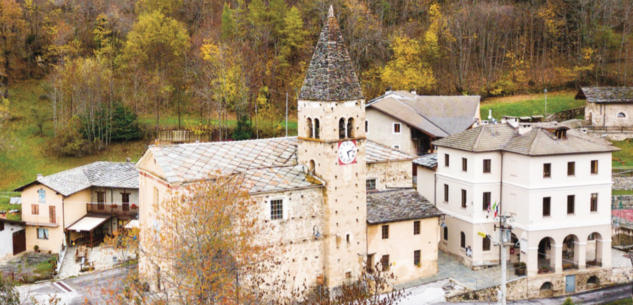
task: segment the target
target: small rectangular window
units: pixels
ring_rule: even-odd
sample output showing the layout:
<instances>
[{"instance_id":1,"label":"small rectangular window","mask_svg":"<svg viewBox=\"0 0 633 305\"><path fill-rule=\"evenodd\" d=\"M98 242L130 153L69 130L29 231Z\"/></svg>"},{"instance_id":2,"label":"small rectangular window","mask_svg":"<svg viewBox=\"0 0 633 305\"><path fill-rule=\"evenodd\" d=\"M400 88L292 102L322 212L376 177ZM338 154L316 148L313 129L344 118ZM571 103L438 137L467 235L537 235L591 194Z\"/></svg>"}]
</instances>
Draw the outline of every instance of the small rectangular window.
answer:
<instances>
[{"instance_id":1,"label":"small rectangular window","mask_svg":"<svg viewBox=\"0 0 633 305\"><path fill-rule=\"evenodd\" d=\"M128 204L130 201L130 194L128 193L122 193L121 195L122 199L122 203L124 204Z\"/></svg>"},{"instance_id":2,"label":"small rectangular window","mask_svg":"<svg viewBox=\"0 0 633 305\"><path fill-rule=\"evenodd\" d=\"M370 179L366 179L366 190L375 190L376 188L376 179L374 178Z\"/></svg>"},{"instance_id":3,"label":"small rectangular window","mask_svg":"<svg viewBox=\"0 0 633 305\"><path fill-rule=\"evenodd\" d=\"M544 197L543 200L543 206L542 213L543 217L551 216L551 197Z\"/></svg>"},{"instance_id":4,"label":"small rectangular window","mask_svg":"<svg viewBox=\"0 0 633 305\"><path fill-rule=\"evenodd\" d=\"M275 200L271 200L270 203L271 216L271 220L278 220L283 219L283 199L279 199Z\"/></svg>"},{"instance_id":5,"label":"small rectangular window","mask_svg":"<svg viewBox=\"0 0 633 305\"><path fill-rule=\"evenodd\" d=\"M398 149L399 150L400 149L400 145L394 145L393 147L394 149Z\"/></svg>"},{"instance_id":6,"label":"small rectangular window","mask_svg":"<svg viewBox=\"0 0 633 305\"><path fill-rule=\"evenodd\" d=\"M575 162L568 162L567 171L568 176L574 176L575 174Z\"/></svg>"},{"instance_id":7,"label":"small rectangular window","mask_svg":"<svg viewBox=\"0 0 633 305\"><path fill-rule=\"evenodd\" d=\"M546 178L551 177L551 165L550 163L546 163L544 164L543 165L543 177Z\"/></svg>"},{"instance_id":8,"label":"small rectangular window","mask_svg":"<svg viewBox=\"0 0 633 305\"><path fill-rule=\"evenodd\" d=\"M37 238L40 239L48 239L49 237L48 229L38 228L37 231Z\"/></svg>"},{"instance_id":9,"label":"small rectangular window","mask_svg":"<svg viewBox=\"0 0 633 305\"><path fill-rule=\"evenodd\" d=\"M574 214L575 212L575 196L573 195L569 195L567 198L567 213L570 214Z\"/></svg>"},{"instance_id":10,"label":"small rectangular window","mask_svg":"<svg viewBox=\"0 0 633 305\"><path fill-rule=\"evenodd\" d=\"M45 190L41 189L42 190L38 190L38 203L41 204L45 204L46 202L46 194Z\"/></svg>"},{"instance_id":11,"label":"small rectangular window","mask_svg":"<svg viewBox=\"0 0 633 305\"><path fill-rule=\"evenodd\" d=\"M592 160L591 163L591 174L598 174L598 160Z\"/></svg>"},{"instance_id":12,"label":"small rectangular window","mask_svg":"<svg viewBox=\"0 0 633 305\"><path fill-rule=\"evenodd\" d=\"M488 237L484 237L483 239L482 246L483 251L490 251L491 246L491 242L489 238Z\"/></svg>"},{"instance_id":13,"label":"small rectangular window","mask_svg":"<svg viewBox=\"0 0 633 305\"><path fill-rule=\"evenodd\" d=\"M483 195L483 202L482 207L484 211L487 210L490 205L491 201L491 192L484 192Z\"/></svg>"},{"instance_id":14,"label":"small rectangular window","mask_svg":"<svg viewBox=\"0 0 633 305\"><path fill-rule=\"evenodd\" d=\"M389 226L387 225L383 225L382 228L382 239L388 239L389 237Z\"/></svg>"},{"instance_id":15,"label":"small rectangular window","mask_svg":"<svg viewBox=\"0 0 633 305\"><path fill-rule=\"evenodd\" d=\"M34 215L39 215L39 206L35 204L32 204L32 210L31 214Z\"/></svg>"},{"instance_id":16,"label":"small rectangular window","mask_svg":"<svg viewBox=\"0 0 633 305\"><path fill-rule=\"evenodd\" d=\"M462 158L462 171L467 172L467 160L466 158Z\"/></svg>"},{"instance_id":17,"label":"small rectangular window","mask_svg":"<svg viewBox=\"0 0 633 305\"><path fill-rule=\"evenodd\" d=\"M368 122L366 119L365 124L365 132L368 133Z\"/></svg>"},{"instance_id":18,"label":"small rectangular window","mask_svg":"<svg viewBox=\"0 0 633 305\"><path fill-rule=\"evenodd\" d=\"M448 239L448 228L446 225L443 230L444 240L447 241Z\"/></svg>"},{"instance_id":19,"label":"small rectangular window","mask_svg":"<svg viewBox=\"0 0 633 305\"><path fill-rule=\"evenodd\" d=\"M593 212L597 212L598 208L598 193L592 193L591 196L591 200L590 211Z\"/></svg>"},{"instance_id":20,"label":"small rectangular window","mask_svg":"<svg viewBox=\"0 0 633 305\"><path fill-rule=\"evenodd\" d=\"M346 242L349 243L350 243L351 239L350 234L346 234Z\"/></svg>"},{"instance_id":21,"label":"small rectangular window","mask_svg":"<svg viewBox=\"0 0 633 305\"><path fill-rule=\"evenodd\" d=\"M491 161L490 159L487 159L483 160L483 173L491 173Z\"/></svg>"},{"instance_id":22,"label":"small rectangular window","mask_svg":"<svg viewBox=\"0 0 633 305\"><path fill-rule=\"evenodd\" d=\"M380 262L382 267L382 271L388 271L389 269L389 255L383 255Z\"/></svg>"},{"instance_id":23,"label":"small rectangular window","mask_svg":"<svg viewBox=\"0 0 633 305\"><path fill-rule=\"evenodd\" d=\"M414 265L416 265L417 266L421 264L421 250L415 250L414 253Z\"/></svg>"},{"instance_id":24,"label":"small rectangular window","mask_svg":"<svg viewBox=\"0 0 633 305\"><path fill-rule=\"evenodd\" d=\"M401 124L399 123L393 123L393 133L396 134L400 134L401 132Z\"/></svg>"},{"instance_id":25,"label":"small rectangular window","mask_svg":"<svg viewBox=\"0 0 633 305\"><path fill-rule=\"evenodd\" d=\"M466 194L467 196L466 190L463 190L462 188L461 193L462 196L461 203L462 208L466 208L467 206L467 198Z\"/></svg>"},{"instance_id":26,"label":"small rectangular window","mask_svg":"<svg viewBox=\"0 0 633 305\"><path fill-rule=\"evenodd\" d=\"M420 233L420 221L414 221L414 235L419 235Z\"/></svg>"},{"instance_id":27,"label":"small rectangular window","mask_svg":"<svg viewBox=\"0 0 633 305\"><path fill-rule=\"evenodd\" d=\"M449 160L449 155L447 154L444 155L445 167L449 167L450 159Z\"/></svg>"},{"instance_id":28,"label":"small rectangular window","mask_svg":"<svg viewBox=\"0 0 633 305\"><path fill-rule=\"evenodd\" d=\"M444 202L448 202L449 200L449 186L446 184L444 184Z\"/></svg>"},{"instance_id":29,"label":"small rectangular window","mask_svg":"<svg viewBox=\"0 0 633 305\"><path fill-rule=\"evenodd\" d=\"M346 272L345 275L346 280L350 280L352 277L352 273L350 272Z\"/></svg>"}]
</instances>

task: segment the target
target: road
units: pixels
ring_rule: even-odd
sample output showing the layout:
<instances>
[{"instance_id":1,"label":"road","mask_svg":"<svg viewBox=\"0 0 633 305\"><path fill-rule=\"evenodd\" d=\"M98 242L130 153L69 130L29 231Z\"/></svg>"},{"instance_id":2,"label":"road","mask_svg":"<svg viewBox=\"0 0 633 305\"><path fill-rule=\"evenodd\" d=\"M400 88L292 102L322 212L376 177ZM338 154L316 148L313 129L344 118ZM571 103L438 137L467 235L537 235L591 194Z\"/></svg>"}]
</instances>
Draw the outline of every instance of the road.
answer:
<instances>
[{"instance_id":1,"label":"road","mask_svg":"<svg viewBox=\"0 0 633 305\"><path fill-rule=\"evenodd\" d=\"M136 265L132 266L113 269L89 274L73 278L69 278L61 281L55 281L29 285L19 286L18 289L21 299L24 304L32 304L32 297L42 304L48 304L51 297L59 298L59 304L71 305L88 304L107 304L109 297L108 292L113 291L118 292L130 269L136 268Z\"/></svg>"},{"instance_id":2,"label":"road","mask_svg":"<svg viewBox=\"0 0 633 305\"><path fill-rule=\"evenodd\" d=\"M590 304L603 304L631 297L632 285L630 284L624 284L593 291L580 293L572 296L572 299L575 304L581 304L585 305ZM566 297L555 297L557 298L523 300L519 301L511 301L507 304L523 305L524 304L559 305L564 302ZM445 303L448 304L470 304L468 305L477 304L491 304L489 303L480 302L478 303Z\"/></svg>"}]
</instances>

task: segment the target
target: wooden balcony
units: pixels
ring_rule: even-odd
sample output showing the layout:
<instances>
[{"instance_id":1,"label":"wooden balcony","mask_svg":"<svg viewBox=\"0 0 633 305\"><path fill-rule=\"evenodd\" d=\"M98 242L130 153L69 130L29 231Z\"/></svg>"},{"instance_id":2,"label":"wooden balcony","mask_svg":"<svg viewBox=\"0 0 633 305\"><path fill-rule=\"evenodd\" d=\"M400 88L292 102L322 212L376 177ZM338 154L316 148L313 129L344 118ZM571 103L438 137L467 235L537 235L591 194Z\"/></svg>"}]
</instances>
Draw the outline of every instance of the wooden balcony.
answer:
<instances>
[{"instance_id":1,"label":"wooden balcony","mask_svg":"<svg viewBox=\"0 0 633 305\"><path fill-rule=\"evenodd\" d=\"M90 213L107 215L120 216L135 218L139 213L138 203L87 203L87 212Z\"/></svg>"}]
</instances>

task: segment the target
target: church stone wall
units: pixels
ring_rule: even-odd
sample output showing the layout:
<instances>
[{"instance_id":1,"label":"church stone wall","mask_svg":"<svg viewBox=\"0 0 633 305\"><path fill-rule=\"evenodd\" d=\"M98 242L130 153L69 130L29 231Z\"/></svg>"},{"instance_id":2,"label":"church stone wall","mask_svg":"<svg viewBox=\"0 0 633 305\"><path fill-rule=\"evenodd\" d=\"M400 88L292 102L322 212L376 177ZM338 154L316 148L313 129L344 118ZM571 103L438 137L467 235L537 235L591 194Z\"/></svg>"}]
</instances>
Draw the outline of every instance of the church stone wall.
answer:
<instances>
[{"instance_id":1,"label":"church stone wall","mask_svg":"<svg viewBox=\"0 0 633 305\"><path fill-rule=\"evenodd\" d=\"M621 103L594 103L588 102L585 108L585 119L590 120L593 126L622 127L633 127L633 104ZM624 113L625 117L618 117L618 113Z\"/></svg>"},{"instance_id":2,"label":"church stone wall","mask_svg":"<svg viewBox=\"0 0 633 305\"><path fill-rule=\"evenodd\" d=\"M381 191L393 188L413 187L412 168L412 161L399 161L397 162L371 163L367 165L367 179L376 178L376 189Z\"/></svg>"}]
</instances>

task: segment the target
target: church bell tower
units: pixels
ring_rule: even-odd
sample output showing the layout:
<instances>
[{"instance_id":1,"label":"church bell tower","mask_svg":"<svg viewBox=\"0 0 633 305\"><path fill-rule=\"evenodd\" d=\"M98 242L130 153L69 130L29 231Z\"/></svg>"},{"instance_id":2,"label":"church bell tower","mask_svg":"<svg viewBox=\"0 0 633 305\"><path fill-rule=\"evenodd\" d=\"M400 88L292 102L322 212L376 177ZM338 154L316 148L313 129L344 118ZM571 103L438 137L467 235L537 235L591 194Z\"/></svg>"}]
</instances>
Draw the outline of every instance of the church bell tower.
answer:
<instances>
[{"instance_id":1,"label":"church bell tower","mask_svg":"<svg viewBox=\"0 0 633 305\"><path fill-rule=\"evenodd\" d=\"M323 179L326 184L324 191L324 212L323 245L325 285L330 288L339 287L346 280L356 278L360 273L366 254L366 192L365 188L366 170L365 105L365 100L332 8L330 7L328 15L318 41L298 99L298 159L300 164L306 165L313 174Z\"/></svg>"}]
</instances>

